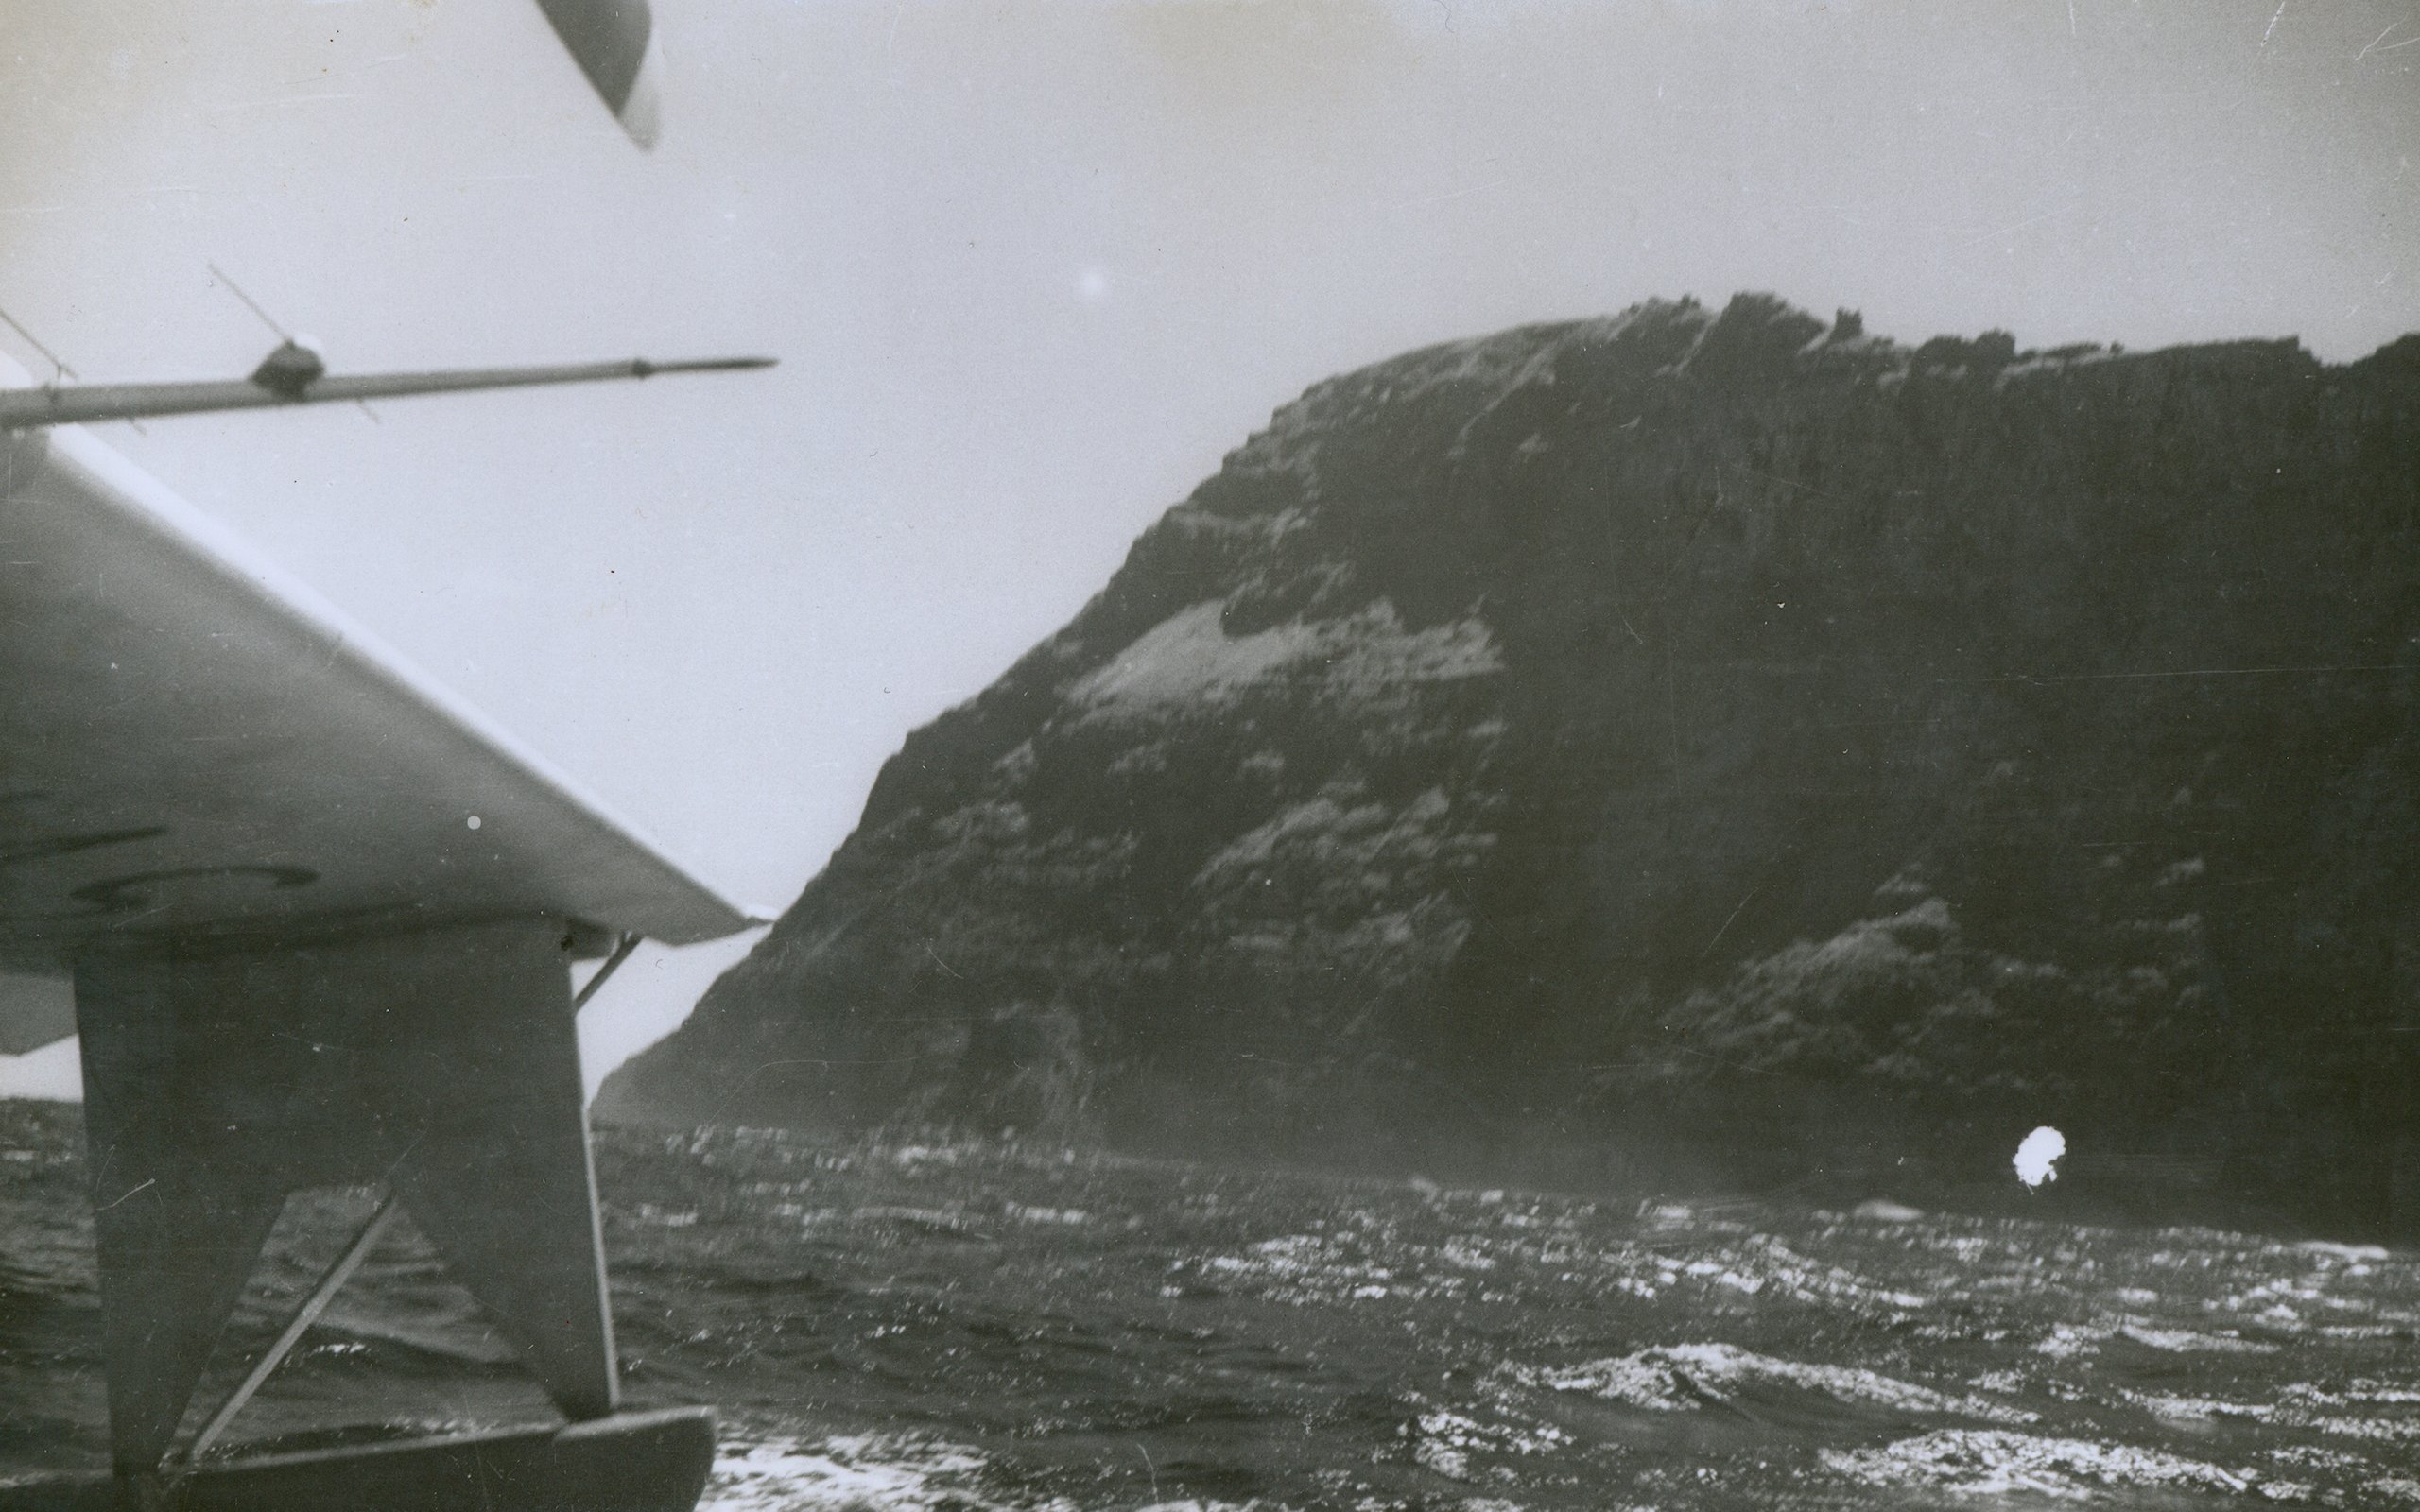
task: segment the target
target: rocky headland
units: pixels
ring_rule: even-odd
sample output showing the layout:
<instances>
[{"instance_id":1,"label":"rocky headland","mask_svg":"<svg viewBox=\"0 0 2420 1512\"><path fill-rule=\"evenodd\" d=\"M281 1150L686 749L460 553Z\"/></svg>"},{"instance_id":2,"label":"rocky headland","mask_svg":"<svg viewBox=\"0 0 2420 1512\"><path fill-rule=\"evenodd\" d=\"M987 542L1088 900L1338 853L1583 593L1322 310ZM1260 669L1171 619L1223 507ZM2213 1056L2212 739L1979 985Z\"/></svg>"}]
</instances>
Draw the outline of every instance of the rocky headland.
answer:
<instances>
[{"instance_id":1,"label":"rocky headland","mask_svg":"<svg viewBox=\"0 0 2420 1512\"><path fill-rule=\"evenodd\" d=\"M1806 1172L1997 1171L2031 1124L2066 1128L2077 1176L2388 1222L2420 1111L2420 336L2328 367L2290 340L2025 352L2004 333L1900 346L1756 295L1715 311L1686 301L1422 350L1315 386L1149 530L1100 594L977 697L915 732L879 776L858 828L751 956L717 983L684 1027L608 1082L604 1113L850 1127L912 1125L1296 1155L1352 1151L1434 1166L1453 1151L1571 1148L1767 1187Z\"/></svg>"}]
</instances>

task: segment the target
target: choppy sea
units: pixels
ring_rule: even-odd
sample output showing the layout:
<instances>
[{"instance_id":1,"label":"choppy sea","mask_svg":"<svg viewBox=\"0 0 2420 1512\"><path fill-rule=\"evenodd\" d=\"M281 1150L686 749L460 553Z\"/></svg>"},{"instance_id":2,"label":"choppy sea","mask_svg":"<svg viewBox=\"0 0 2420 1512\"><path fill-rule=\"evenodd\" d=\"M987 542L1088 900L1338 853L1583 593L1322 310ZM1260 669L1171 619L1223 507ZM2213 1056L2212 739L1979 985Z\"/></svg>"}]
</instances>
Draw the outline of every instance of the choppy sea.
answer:
<instances>
[{"instance_id":1,"label":"choppy sea","mask_svg":"<svg viewBox=\"0 0 2420 1512\"><path fill-rule=\"evenodd\" d=\"M727 1512L804 1509L1449 1509L2303 1504L2420 1508L2420 1259L2203 1228L2126 1228L1916 1212L1887 1198L1841 1208L1455 1188L991 1145L839 1146L789 1133L602 1131L597 1154L629 1396L637 1405L708 1400L722 1410L723 1452L705 1505ZM236 1428L256 1446L323 1442L333 1430L390 1431L542 1420L548 1413L499 1338L406 1233L373 1259ZM0 1477L105 1463L96 1308L73 1110L0 1106ZM370 1208L370 1194L331 1194L292 1203L201 1395L214 1399Z\"/></svg>"}]
</instances>

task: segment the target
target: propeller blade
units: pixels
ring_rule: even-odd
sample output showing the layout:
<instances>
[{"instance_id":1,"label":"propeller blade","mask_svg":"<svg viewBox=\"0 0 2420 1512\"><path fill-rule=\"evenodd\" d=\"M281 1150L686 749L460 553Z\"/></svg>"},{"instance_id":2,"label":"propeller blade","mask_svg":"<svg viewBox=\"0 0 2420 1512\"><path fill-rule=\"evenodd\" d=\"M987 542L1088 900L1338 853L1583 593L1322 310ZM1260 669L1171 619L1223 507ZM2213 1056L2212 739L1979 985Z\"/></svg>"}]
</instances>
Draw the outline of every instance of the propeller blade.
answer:
<instances>
[{"instance_id":1,"label":"propeller blade","mask_svg":"<svg viewBox=\"0 0 2420 1512\"><path fill-rule=\"evenodd\" d=\"M765 369L776 365L770 357L733 357L658 363L641 359L583 364L318 377L301 387L270 387L252 380L156 383L0 389L0 431L173 415L397 397L441 392L645 378L665 374Z\"/></svg>"},{"instance_id":2,"label":"propeller blade","mask_svg":"<svg viewBox=\"0 0 2420 1512\"><path fill-rule=\"evenodd\" d=\"M648 0L536 0L540 8L585 76L632 140L644 149L654 146L660 129L652 22Z\"/></svg>"}]
</instances>

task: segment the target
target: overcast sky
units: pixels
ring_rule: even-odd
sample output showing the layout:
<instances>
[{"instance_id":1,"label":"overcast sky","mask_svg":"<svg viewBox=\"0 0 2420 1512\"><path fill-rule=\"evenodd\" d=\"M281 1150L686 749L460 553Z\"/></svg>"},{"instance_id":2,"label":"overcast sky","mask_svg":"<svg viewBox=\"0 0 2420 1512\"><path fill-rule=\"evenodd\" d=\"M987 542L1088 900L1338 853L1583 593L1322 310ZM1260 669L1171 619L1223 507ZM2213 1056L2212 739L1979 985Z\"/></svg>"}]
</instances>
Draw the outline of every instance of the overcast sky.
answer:
<instances>
[{"instance_id":1,"label":"overcast sky","mask_svg":"<svg viewBox=\"0 0 2420 1512\"><path fill-rule=\"evenodd\" d=\"M1134 535L1309 382L1416 344L1669 296L1766 289L1904 339L2003 326L2025 345L2293 335L2335 361L2420 327L2420 5L2343 0L1876 4L1141 0L1006 5L940 0L656 0L666 134L652 155L629 146L529 5L389 0L12 0L0 42L0 303L90 380L243 373L273 339L205 270L213 260L345 370L614 355L772 352L775 373L293 413L167 421L102 434L578 776L729 893L785 905L851 828L875 769L908 730L977 691L1102 584ZM676 1022L730 950L642 957L590 1012L591 1074ZM73 1078L57 1052L7 1079Z\"/></svg>"}]
</instances>

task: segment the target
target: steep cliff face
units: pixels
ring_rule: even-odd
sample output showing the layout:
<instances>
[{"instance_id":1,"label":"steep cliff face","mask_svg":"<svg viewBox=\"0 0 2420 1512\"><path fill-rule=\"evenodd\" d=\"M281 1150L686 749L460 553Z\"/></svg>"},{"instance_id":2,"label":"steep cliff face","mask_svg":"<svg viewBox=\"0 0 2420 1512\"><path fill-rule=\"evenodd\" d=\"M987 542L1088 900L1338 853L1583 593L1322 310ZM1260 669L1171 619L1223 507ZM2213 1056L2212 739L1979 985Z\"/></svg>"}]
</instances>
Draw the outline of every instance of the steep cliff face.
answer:
<instances>
[{"instance_id":1,"label":"steep cliff face","mask_svg":"<svg viewBox=\"0 0 2420 1512\"><path fill-rule=\"evenodd\" d=\"M1533 1114L1588 1120L1832 1091L1935 1119L1996 1110L2154 1134L2214 1129L2246 1171L2302 1169L2291 1130L2336 1150L2409 1127L2419 1000L2420 337L2331 369L2290 342L2021 354L2004 334L1903 348L1747 295L1718 314L1686 301L1426 350L1314 387L1147 533L1099 596L978 697L912 735L874 785L860 827L755 953L717 985L687 1026L609 1083L608 1107L853 1125L891 1118L1125 1133L1210 1126L1272 1142Z\"/></svg>"}]
</instances>

